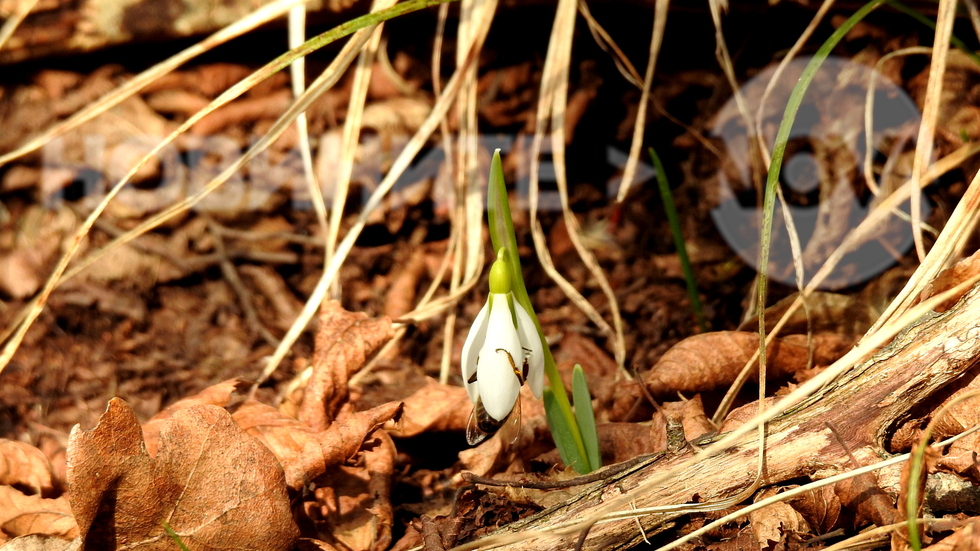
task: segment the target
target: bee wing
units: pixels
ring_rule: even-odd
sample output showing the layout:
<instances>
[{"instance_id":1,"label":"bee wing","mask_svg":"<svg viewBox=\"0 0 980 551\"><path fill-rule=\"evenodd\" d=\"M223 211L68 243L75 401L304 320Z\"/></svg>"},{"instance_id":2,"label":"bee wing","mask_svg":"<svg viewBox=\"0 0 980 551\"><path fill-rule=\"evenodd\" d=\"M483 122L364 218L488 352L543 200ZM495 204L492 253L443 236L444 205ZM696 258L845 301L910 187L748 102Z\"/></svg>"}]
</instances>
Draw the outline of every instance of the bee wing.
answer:
<instances>
[{"instance_id":1,"label":"bee wing","mask_svg":"<svg viewBox=\"0 0 980 551\"><path fill-rule=\"evenodd\" d=\"M517 440L520 433L521 419L522 413L520 396L516 401L513 409L505 422L499 431L500 438L505 444L514 444Z\"/></svg>"},{"instance_id":2,"label":"bee wing","mask_svg":"<svg viewBox=\"0 0 980 551\"><path fill-rule=\"evenodd\" d=\"M478 444L490 436L491 434L483 431L479 427L480 423L478 418L479 412L485 412L482 407L475 405L474 406L469 417L466 429L466 437L467 443L471 446Z\"/></svg>"}]
</instances>

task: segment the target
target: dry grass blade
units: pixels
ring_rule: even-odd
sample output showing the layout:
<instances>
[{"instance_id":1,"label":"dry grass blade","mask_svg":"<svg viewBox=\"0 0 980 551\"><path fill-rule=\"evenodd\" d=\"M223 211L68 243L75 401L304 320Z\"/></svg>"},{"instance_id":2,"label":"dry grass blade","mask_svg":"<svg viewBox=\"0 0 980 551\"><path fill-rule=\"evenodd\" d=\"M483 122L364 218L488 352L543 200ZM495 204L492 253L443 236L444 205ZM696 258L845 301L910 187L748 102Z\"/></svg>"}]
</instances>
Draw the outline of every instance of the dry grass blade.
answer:
<instances>
[{"instance_id":1,"label":"dry grass blade","mask_svg":"<svg viewBox=\"0 0 980 551\"><path fill-rule=\"evenodd\" d=\"M259 82L285 67L294 60L338 38L345 36L362 24L365 19L358 19L327 32L308 42L301 48L283 55L224 92L207 107L190 118L145 156L117 183L113 186L76 232L70 245L40 292L24 309L25 313L0 354L0 372L6 367L30 326L40 313L49 295L62 280L72 277L112 251L194 205L216 189L253 157L267 148L299 114L306 110L313 100L338 81L357 53L369 37L373 26L357 31L338 56L303 96L295 101L283 116L279 118L270 130L241 157L199 191L147 220L82 261L69 273L64 272L94 222L110 202L141 167L186 130L216 108L229 102ZM383 15L390 17L429 5L440 0L423 0L410 4L403 4L401 10L389 10Z\"/></svg>"},{"instance_id":2,"label":"dry grass blade","mask_svg":"<svg viewBox=\"0 0 980 551\"><path fill-rule=\"evenodd\" d=\"M579 12L587 22L590 32L598 45L605 51L611 55L617 68L626 80L638 88L643 88L643 80L634 66L617 44L607 32L592 15L585 0L579 0L578 6Z\"/></svg>"},{"instance_id":3,"label":"dry grass blade","mask_svg":"<svg viewBox=\"0 0 980 551\"><path fill-rule=\"evenodd\" d=\"M323 235L326 236L328 227L326 216L326 209L322 191L314 170L306 113L301 113L296 121L299 145L305 180L310 193L315 213ZM290 49L297 49L305 42L306 12L306 5L299 5L290 9L288 19L288 45ZM294 97L300 97L305 90L306 85L305 66L305 57L299 57L290 66L290 75Z\"/></svg>"},{"instance_id":4,"label":"dry grass blade","mask_svg":"<svg viewBox=\"0 0 980 551\"><path fill-rule=\"evenodd\" d=\"M372 71L372 65L377 53L381 38L380 25L366 46L359 55L353 79L347 114L344 124L341 141L339 165L337 170L330 215L329 227L325 235L326 247L324 267L332 260L337 243L344 209L349 193L350 183L360 136L361 125ZM373 2L372 11L379 10L394 4L391 0ZM339 282L335 282L331 287L333 298L339 298L340 294Z\"/></svg>"},{"instance_id":5,"label":"dry grass blade","mask_svg":"<svg viewBox=\"0 0 980 551\"><path fill-rule=\"evenodd\" d=\"M17 149L0 157L0 167L39 148L51 140L64 134L121 103L155 80L168 73L190 60L226 42L278 17L304 0L278 0L260 8L253 13L220 30L203 40L144 71L97 101L88 105L67 119L53 126Z\"/></svg>"},{"instance_id":6,"label":"dry grass blade","mask_svg":"<svg viewBox=\"0 0 980 551\"><path fill-rule=\"evenodd\" d=\"M729 51L725 39L722 24L722 12L727 10L727 0L709 0L709 6L715 31L716 48L715 53L717 59L733 92L733 97L739 112L745 123L745 129L755 129L754 118L749 110L744 96L738 83ZM753 147L748 150L750 163L758 160L759 151ZM761 190L761 181L755 181L759 173L753 170L753 178L756 183L756 189ZM757 142L750 137L750 143Z\"/></svg>"},{"instance_id":7,"label":"dry grass blade","mask_svg":"<svg viewBox=\"0 0 980 551\"><path fill-rule=\"evenodd\" d=\"M909 198L912 192L908 181L885 198L878 202L863 221L846 236L844 240L827 259L809 282L804 290L790 306L773 328L769 330L766 340L767 346L775 339L781 329L803 303L807 296L817 289L846 255L870 238L878 227ZM926 186L944 174L960 165L967 159L980 153L980 144L968 143L931 166L925 176L918 183L921 188ZM723 399L712 419L716 423L720 423L727 414L737 394L730 390ZM741 388L758 361L758 351L749 360L731 388L736 389ZM971 211L960 211L958 206L946 227L949 228L957 217L961 218L973 215ZM961 242L963 236L969 234L962 231L957 231L957 242ZM976 176L970 188L977 184ZM934 278L938 271L930 272ZM930 254L937 249L939 241ZM923 284L932 280L928 277ZM966 194L961 204L967 199ZM910 296L917 296L917 291ZM874 331L874 327L868 334Z\"/></svg>"},{"instance_id":8,"label":"dry grass blade","mask_svg":"<svg viewBox=\"0 0 980 551\"><path fill-rule=\"evenodd\" d=\"M884 64L894 58L907 55L923 54L927 55L932 53L932 48L926 47L909 47L890 52L881 57L876 64L875 69L871 74L867 90L865 105L865 119L864 123L865 133L865 151L863 169L866 186L875 195L879 195L879 187L874 178L872 163L872 156L874 149L873 116L876 85L878 76L882 71ZM904 144L904 140L892 150L895 154Z\"/></svg>"},{"instance_id":9,"label":"dry grass blade","mask_svg":"<svg viewBox=\"0 0 980 551\"><path fill-rule=\"evenodd\" d=\"M455 195L459 200L460 208L454 209L453 225L460 228L462 249L455 255L450 280L450 294L463 286L467 287L476 282L482 268L484 259L484 244L482 228L483 204L480 195L480 182L486 179L479 172L479 135L477 111L477 67L472 64L464 74L464 79L456 105L459 130L453 165L455 177L454 181ZM459 41L456 52L456 65L461 67L469 49L480 35L486 33L492 22L497 3L484 0L464 0L460 7L460 18L457 35ZM455 330L456 311L449 311L443 327L443 349L440 364L440 382L448 382Z\"/></svg>"},{"instance_id":10,"label":"dry grass blade","mask_svg":"<svg viewBox=\"0 0 980 551\"><path fill-rule=\"evenodd\" d=\"M972 331L975 318L971 312L980 307L980 291L975 288L980 276L976 275L948 291L922 302L858 346L817 376L801 385L774 405L704 448L691 457L679 460L668 468L654 474L631 480L632 489L625 494L611 498L597 499L588 516L579 511L574 519L560 525L549 525L546 530L523 525L520 532L495 535L473 543L458 547L455 551L480 548L488 548L521 541L524 549L538 549L553 548L552 540L532 542L524 541L533 538L572 533L613 516L621 518L635 516L629 508L631 502L641 503L662 490L664 485L684 488L685 493L692 491L687 482L705 465L704 461L730 449L734 444L745 445L743 438L763 424L773 419L819 391L836 378L876 352L895 336L951 297L959 296L967 289L974 288L962 307L961 315L956 318L957 332ZM968 365L962 363L964 354L973 353L972 348L963 351L947 350L947 367L956 365L950 373L958 373ZM930 333L933 343L940 346L948 337L944 320L934 320ZM906 370L916 371L912 353L906 360ZM686 506L696 506L701 504L669 505L671 511L676 512ZM649 519L645 526L648 531L657 519ZM782 430L796 431L795 425L785 425ZM863 383L869 385L877 384L874 376ZM638 465L636 471L644 470L647 465ZM906 337L905 346L916 337ZM901 386L901 381L894 381L895 385ZM914 346L900 347L915 350ZM658 507L661 512L669 509ZM748 486L749 479L743 478Z\"/></svg>"},{"instance_id":11,"label":"dry grass blade","mask_svg":"<svg viewBox=\"0 0 980 551\"><path fill-rule=\"evenodd\" d=\"M939 0L939 9L936 19L936 35L932 52L932 61L929 66L929 80L926 86L926 95L922 108L922 120L919 124L919 135L915 145L915 155L912 161L912 189L919 187L914 185L924 174L932 156L932 147L936 134L936 124L939 113L943 82L946 71L946 62L949 52L949 40L953 33L953 23L956 19L956 0ZM924 263L926 257L925 246L922 241L922 197L917 193L913 193L911 206L912 220L912 237L915 244L915 251L919 256L919 260Z\"/></svg>"},{"instance_id":12,"label":"dry grass blade","mask_svg":"<svg viewBox=\"0 0 980 551\"><path fill-rule=\"evenodd\" d=\"M16 7L13 13L3 24L0 28L0 49L2 49L6 43L13 34L16 29L23 21L37 4L39 0L22 0L16 3Z\"/></svg>"},{"instance_id":13,"label":"dry grass blade","mask_svg":"<svg viewBox=\"0 0 980 551\"><path fill-rule=\"evenodd\" d=\"M635 122L630 150L617 196L617 201L622 202L627 195L634 179L644 139L647 109L649 104L652 82L666 26L669 4L669 0L656 0L655 4L653 28L649 51L649 56L642 86L642 91Z\"/></svg>"},{"instance_id":14,"label":"dry grass blade","mask_svg":"<svg viewBox=\"0 0 980 551\"><path fill-rule=\"evenodd\" d=\"M456 72L447 84L445 89L433 107L432 111L415 134L395 160L388 173L366 202L353 226L339 244L336 252L311 294L295 322L284 337L280 345L268 360L265 368L256 385L268 378L282 360L313 317L326 294L341 265L365 226L370 214L381 204L382 200L418 153L444 117L459 91L463 80L462 73L474 60L486 36L483 33L468 54L465 62Z\"/></svg>"},{"instance_id":15,"label":"dry grass blade","mask_svg":"<svg viewBox=\"0 0 980 551\"><path fill-rule=\"evenodd\" d=\"M562 0L558 5L550 39L542 77L537 108L535 132L531 148L530 193L530 224L536 251L543 268L549 277L556 282L574 304L606 335L612 339L615 357L622 373L625 360L625 342L622 320L615 295L595 257L581 242L579 223L569 207L567 179L565 171L565 145L564 120L567 97L568 80L576 7L574 0ZM551 147L554 163L555 175L564 218L570 240L578 254L599 285L609 302L613 323L612 328L576 288L558 272L551 258L543 230L538 219L540 155L546 126L550 120Z\"/></svg>"},{"instance_id":16,"label":"dry grass blade","mask_svg":"<svg viewBox=\"0 0 980 551\"><path fill-rule=\"evenodd\" d=\"M922 114L913 162L912 172L913 190L918 187L914 183L918 181L926 171L932 155L937 120L940 108L941 94L956 11L956 0L940 0L938 12L933 51ZM921 195L914 192L911 196L911 211L913 238L919 259L924 262L926 257L921 228ZM943 266L939 266L936 271L941 270Z\"/></svg>"}]
</instances>

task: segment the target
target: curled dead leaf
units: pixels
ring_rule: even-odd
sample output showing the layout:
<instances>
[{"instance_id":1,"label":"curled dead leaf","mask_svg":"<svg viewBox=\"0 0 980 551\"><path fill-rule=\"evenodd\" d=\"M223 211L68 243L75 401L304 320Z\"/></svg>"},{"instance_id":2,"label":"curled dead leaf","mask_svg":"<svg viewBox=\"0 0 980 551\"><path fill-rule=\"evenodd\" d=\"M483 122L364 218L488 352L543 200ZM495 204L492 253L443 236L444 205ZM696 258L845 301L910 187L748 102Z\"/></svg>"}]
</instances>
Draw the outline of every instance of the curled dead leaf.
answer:
<instances>
[{"instance_id":1,"label":"curled dead leaf","mask_svg":"<svg viewBox=\"0 0 980 551\"><path fill-rule=\"evenodd\" d=\"M721 331L696 335L686 338L668 350L652 369L643 374L643 379L653 396L663 396L673 392L690 393L703 392L730 385L758 347L758 335L751 332ZM776 379L785 379L808 368L808 356L806 335L794 335L773 341L767 349L767 376ZM850 347L852 341L847 337L832 333L822 333L813 336L812 341L814 366L828 365L844 354Z\"/></svg>"},{"instance_id":2,"label":"curled dead leaf","mask_svg":"<svg viewBox=\"0 0 980 551\"><path fill-rule=\"evenodd\" d=\"M50 492L54 489L52 470L48 460L40 450L23 442L4 439L0 439L0 485L18 486L30 489L35 495Z\"/></svg>"},{"instance_id":3,"label":"curled dead leaf","mask_svg":"<svg viewBox=\"0 0 980 551\"><path fill-rule=\"evenodd\" d=\"M397 437L412 437L428 431L465 431L471 407L469 398L464 388L457 386L443 385L431 378L426 377L426 384L404 400L404 412L399 422L387 428L389 433Z\"/></svg>"},{"instance_id":4,"label":"curled dead leaf","mask_svg":"<svg viewBox=\"0 0 980 551\"><path fill-rule=\"evenodd\" d=\"M112 399L96 427L86 432L76 425L70 435L68 449L68 479L71 507L78 522L85 549L114 549L120 547L151 550L173 549L174 541L164 532L163 521L167 521L188 547L200 549L228 548L272 551L289 549L298 534L290 509L283 472L272 452L237 426L226 411L214 405L195 405L177 412L160 429L160 442L156 457L150 457L145 448L141 428L133 411L122 399Z\"/></svg>"},{"instance_id":5,"label":"curled dead leaf","mask_svg":"<svg viewBox=\"0 0 980 551\"><path fill-rule=\"evenodd\" d=\"M235 422L244 430L257 438L274 454L283 468L288 487L299 489L334 466L342 464L357 453L367 436L388 421L398 416L401 410L401 404L396 402L387 403L367 411L353 413L334 423L326 431L316 431L298 420L285 416L276 408L251 400L241 406L233 415Z\"/></svg>"},{"instance_id":6,"label":"curled dead leaf","mask_svg":"<svg viewBox=\"0 0 980 551\"><path fill-rule=\"evenodd\" d=\"M395 445L385 431L377 430L369 438L371 445L365 448L357 465L341 465L321 478L316 494L320 507L320 530L324 537L336 542L338 548L360 551L380 551L388 548L392 538L391 531L394 515L390 499L392 479L396 454Z\"/></svg>"},{"instance_id":7,"label":"curled dead leaf","mask_svg":"<svg viewBox=\"0 0 980 551\"><path fill-rule=\"evenodd\" d=\"M805 519L789 504L785 502L777 502L762 509L749 513L750 526L757 541L764 545L782 541L787 535L811 531ZM761 490L755 497L753 501L757 502L780 493L781 489L772 487Z\"/></svg>"},{"instance_id":8,"label":"curled dead leaf","mask_svg":"<svg viewBox=\"0 0 980 551\"><path fill-rule=\"evenodd\" d=\"M65 539L71 539L79 535L79 530L71 511L67 498L63 496L56 499L46 499L37 494L27 495L10 486L0 486L0 543L9 538L32 534L39 534L53 536Z\"/></svg>"},{"instance_id":9,"label":"curled dead leaf","mask_svg":"<svg viewBox=\"0 0 980 551\"><path fill-rule=\"evenodd\" d=\"M313 363L313 374L305 391L299 414L299 420L315 430L325 430L338 415L349 399L348 383L350 376L359 371L379 348L393 336L392 322L388 317L370 318L365 313L354 313L344 310L338 301L328 301L322 306L316 339Z\"/></svg>"}]
</instances>

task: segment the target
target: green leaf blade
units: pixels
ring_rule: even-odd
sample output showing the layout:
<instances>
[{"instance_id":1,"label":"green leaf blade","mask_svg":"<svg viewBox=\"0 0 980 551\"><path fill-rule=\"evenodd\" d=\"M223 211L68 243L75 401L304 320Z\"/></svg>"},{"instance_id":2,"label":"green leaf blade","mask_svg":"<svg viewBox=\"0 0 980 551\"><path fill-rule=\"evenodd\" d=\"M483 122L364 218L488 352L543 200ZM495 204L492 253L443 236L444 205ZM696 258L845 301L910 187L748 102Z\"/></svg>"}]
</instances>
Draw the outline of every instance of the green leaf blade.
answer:
<instances>
[{"instance_id":1,"label":"green leaf blade","mask_svg":"<svg viewBox=\"0 0 980 551\"><path fill-rule=\"evenodd\" d=\"M558 402L554 390L550 387L546 387L543 392L543 398L548 424L560 456L565 465L573 468L576 472L583 473L588 472L588 461L586 456L580 452L570 424Z\"/></svg>"},{"instance_id":2,"label":"green leaf blade","mask_svg":"<svg viewBox=\"0 0 980 551\"><path fill-rule=\"evenodd\" d=\"M574 407L576 419L583 442L588 460L589 472L599 469L602 465L594 412L590 393L588 388L583 369L580 364L575 364L573 371L573 378L572 382Z\"/></svg>"}]
</instances>

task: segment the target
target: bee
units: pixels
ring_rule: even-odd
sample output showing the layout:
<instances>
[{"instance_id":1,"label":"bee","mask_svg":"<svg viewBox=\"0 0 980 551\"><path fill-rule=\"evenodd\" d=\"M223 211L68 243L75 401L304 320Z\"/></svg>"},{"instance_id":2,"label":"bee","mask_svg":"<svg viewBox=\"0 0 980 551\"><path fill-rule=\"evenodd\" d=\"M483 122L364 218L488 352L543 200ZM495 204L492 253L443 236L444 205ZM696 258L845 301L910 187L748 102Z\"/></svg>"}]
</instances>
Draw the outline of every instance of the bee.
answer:
<instances>
[{"instance_id":1,"label":"bee","mask_svg":"<svg viewBox=\"0 0 980 551\"><path fill-rule=\"evenodd\" d=\"M518 437L521 420L521 404L519 395L510 413L502 420L495 419L486 412L481 398L477 399L468 421L466 431L466 438L469 445L476 445L499 431L502 439L509 444L513 444ZM509 360L515 375L522 386L526 380L529 372L529 366L528 359L532 350L523 347L523 358L522 367L518 367L510 353L502 348L497 348L496 353L504 352ZM476 369L467 382L471 384L477 382L477 373Z\"/></svg>"}]
</instances>

